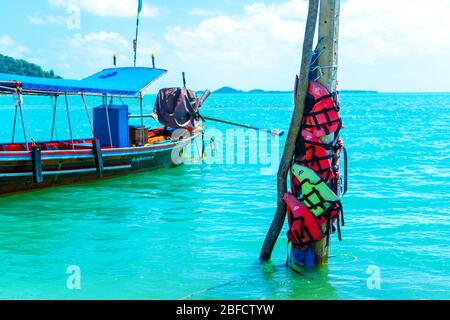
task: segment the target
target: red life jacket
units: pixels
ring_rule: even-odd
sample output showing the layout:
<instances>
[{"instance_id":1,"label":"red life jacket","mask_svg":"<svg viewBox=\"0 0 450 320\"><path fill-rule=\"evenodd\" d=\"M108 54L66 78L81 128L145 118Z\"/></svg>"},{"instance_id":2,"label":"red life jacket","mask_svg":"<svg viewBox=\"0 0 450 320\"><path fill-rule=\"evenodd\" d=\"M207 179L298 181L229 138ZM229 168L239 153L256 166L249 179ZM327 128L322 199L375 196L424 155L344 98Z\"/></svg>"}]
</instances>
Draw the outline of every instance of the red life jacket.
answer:
<instances>
[{"instance_id":1,"label":"red life jacket","mask_svg":"<svg viewBox=\"0 0 450 320\"><path fill-rule=\"evenodd\" d=\"M293 246L300 247L305 247L313 242L320 241L324 236L321 227L316 219L306 206L296 199L294 195L290 193L286 193L284 197L287 206L288 216L289 230L287 234L289 240Z\"/></svg>"},{"instance_id":2,"label":"red life jacket","mask_svg":"<svg viewBox=\"0 0 450 320\"><path fill-rule=\"evenodd\" d=\"M311 169L326 182L330 181L335 177L335 173L333 169L333 161L335 157L334 153L334 149L331 144L324 143L314 135L311 131L304 129L299 139L301 154L299 159L296 162Z\"/></svg>"},{"instance_id":3,"label":"red life jacket","mask_svg":"<svg viewBox=\"0 0 450 320\"><path fill-rule=\"evenodd\" d=\"M337 136L339 131L342 127L342 121L339 115L339 99L337 93L330 93L327 88L314 81L310 81L307 94L303 121L303 128L309 130L317 137L321 137L333 133Z\"/></svg>"},{"instance_id":4,"label":"red life jacket","mask_svg":"<svg viewBox=\"0 0 450 320\"><path fill-rule=\"evenodd\" d=\"M342 205L340 202L337 202L324 212L321 216L316 218L319 225L323 228L327 222L327 229L323 232L327 238L327 242L326 244L328 247L330 234L335 232L337 228L338 233L338 237L339 241L343 241L342 240L341 226L344 226L345 222L344 221L344 215Z\"/></svg>"},{"instance_id":5,"label":"red life jacket","mask_svg":"<svg viewBox=\"0 0 450 320\"><path fill-rule=\"evenodd\" d=\"M344 172L345 181L343 194L347 188L347 163L345 149L339 135L342 126L342 120L339 115L339 97L337 93L331 93L322 85L314 81L310 81L307 94L301 130L297 143L295 157L295 162L313 170L337 195L341 195L340 158L342 153L345 159ZM301 193L302 183L297 177L291 174L291 189L293 194L287 193L284 198L287 206L289 226L288 237L293 245L302 249L312 243L327 237L327 246L330 234L336 230L335 221L340 241L341 233L340 226L344 224L344 214L342 205L340 201L328 203L329 207L318 217L312 214L306 206L295 197ZM333 134L331 143L328 138L326 143L322 142L321 138Z\"/></svg>"},{"instance_id":6,"label":"red life jacket","mask_svg":"<svg viewBox=\"0 0 450 320\"><path fill-rule=\"evenodd\" d=\"M333 147L332 169L333 173L333 177L329 180L328 185L337 195L342 196L346 193L347 189L347 160L346 149L345 149L341 138L339 138ZM343 177L341 174L341 159L342 155L344 159L344 164Z\"/></svg>"},{"instance_id":7,"label":"red life jacket","mask_svg":"<svg viewBox=\"0 0 450 320\"><path fill-rule=\"evenodd\" d=\"M315 217L305 206L308 211L316 221L316 222L321 228L328 222L327 228L324 232L327 237L327 246L329 239L330 231L336 231L333 224L337 221L336 227L337 225L338 237L341 242L342 237L340 227L345 225L344 214L342 205L340 201L335 203L334 203L319 216ZM289 199L289 203L294 204L299 204L303 206L304 204L299 200L295 196L301 191L301 183L298 178L291 174L291 187L292 193L287 193L284 198L287 205L288 216L289 226L291 231L293 225L290 221L292 208L291 209L287 199ZM289 238L289 230L288 237L293 244L295 242ZM288 194L290 196L287 198Z\"/></svg>"}]
</instances>

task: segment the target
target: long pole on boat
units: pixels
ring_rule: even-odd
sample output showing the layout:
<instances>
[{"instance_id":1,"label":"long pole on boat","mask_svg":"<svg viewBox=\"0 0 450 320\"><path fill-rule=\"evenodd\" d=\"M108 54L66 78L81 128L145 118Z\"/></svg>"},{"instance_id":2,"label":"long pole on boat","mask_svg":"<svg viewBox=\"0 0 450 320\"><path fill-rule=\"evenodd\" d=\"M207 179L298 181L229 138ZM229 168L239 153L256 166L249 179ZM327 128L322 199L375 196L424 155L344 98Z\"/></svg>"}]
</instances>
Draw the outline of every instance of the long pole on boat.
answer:
<instances>
[{"instance_id":1,"label":"long pole on boat","mask_svg":"<svg viewBox=\"0 0 450 320\"><path fill-rule=\"evenodd\" d=\"M315 30L316 26L319 4L319 0L310 0L309 5L303 45L301 67L299 79L297 83L295 105L290 127L283 155L280 164L277 177L278 197L278 206L273 221L267 234L260 254L260 259L264 261L270 260L273 249L281 231L286 217L286 206L283 197L287 190L287 177L289 169L291 166L295 150L295 145L300 131L300 127L302 122L309 80L309 75Z\"/></svg>"},{"instance_id":2,"label":"long pole on boat","mask_svg":"<svg viewBox=\"0 0 450 320\"><path fill-rule=\"evenodd\" d=\"M13 125L12 142L13 145L15 141L16 122L17 124L17 112L18 108L16 105L15 107L14 121Z\"/></svg>"},{"instance_id":3,"label":"long pole on boat","mask_svg":"<svg viewBox=\"0 0 450 320\"><path fill-rule=\"evenodd\" d=\"M134 54L134 67L136 67L137 53L138 40L139 26L139 19L140 13L142 9L143 4L143 0L138 0L138 9L137 14L136 29L136 33L135 38L133 42Z\"/></svg>"},{"instance_id":4,"label":"long pole on boat","mask_svg":"<svg viewBox=\"0 0 450 320\"><path fill-rule=\"evenodd\" d=\"M144 127L144 122L143 105L143 96L141 91L140 96L139 102L140 104L140 112L141 126L141 130L144 130L145 126ZM142 144L145 146L147 137L146 138L143 134L142 136Z\"/></svg>"},{"instance_id":5,"label":"long pole on boat","mask_svg":"<svg viewBox=\"0 0 450 320\"><path fill-rule=\"evenodd\" d=\"M329 92L337 92L337 78L338 56L339 25L340 7L340 0L320 0L319 31L319 38L320 42L318 48L319 56L317 61L318 67L318 82L322 85L327 88ZM315 254L315 261L316 265L327 264L328 260L329 245L325 237L323 240L316 242L314 246ZM330 230L326 223L323 227L324 230Z\"/></svg>"},{"instance_id":6,"label":"long pole on boat","mask_svg":"<svg viewBox=\"0 0 450 320\"><path fill-rule=\"evenodd\" d=\"M283 130L271 129L260 128L245 124L243 124L226 120L211 117L203 115L203 118L210 121L222 123L245 128L252 129L258 131L266 132L272 135L281 136L285 133Z\"/></svg>"}]
</instances>

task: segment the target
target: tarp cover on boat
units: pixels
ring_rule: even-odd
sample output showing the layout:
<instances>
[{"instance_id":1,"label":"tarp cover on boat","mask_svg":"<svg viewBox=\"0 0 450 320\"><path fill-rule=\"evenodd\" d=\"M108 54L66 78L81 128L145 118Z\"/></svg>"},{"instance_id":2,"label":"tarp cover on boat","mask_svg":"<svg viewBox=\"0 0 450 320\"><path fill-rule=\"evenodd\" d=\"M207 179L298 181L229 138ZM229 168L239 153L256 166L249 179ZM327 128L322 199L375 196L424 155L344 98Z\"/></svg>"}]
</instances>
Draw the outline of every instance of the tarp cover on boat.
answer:
<instances>
[{"instance_id":1,"label":"tarp cover on boat","mask_svg":"<svg viewBox=\"0 0 450 320\"><path fill-rule=\"evenodd\" d=\"M23 94L40 94L44 95L63 94L79 94L83 93L87 95L101 95L106 94L127 97L134 97L138 96L153 82L165 74L168 71L161 69L138 67L132 67L128 68L118 68L106 69L81 80L52 79L23 76L0 73L0 94L12 94L11 88L16 88L16 83L20 84Z\"/></svg>"},{"instance_id":2,"label":"tarp cover on boat","mask_svg":"<svg viewBox=\"0 0 450 320\"><path fill-rule=\"evenodd\" d=\"M184 88L166 88L160 90L155 104L154 113L159 122L164 125L175 129L180 128L196 128L199 117L199 109L201 106L201 102L197 95L194 91Z\"/></svg>"}]
</instances>

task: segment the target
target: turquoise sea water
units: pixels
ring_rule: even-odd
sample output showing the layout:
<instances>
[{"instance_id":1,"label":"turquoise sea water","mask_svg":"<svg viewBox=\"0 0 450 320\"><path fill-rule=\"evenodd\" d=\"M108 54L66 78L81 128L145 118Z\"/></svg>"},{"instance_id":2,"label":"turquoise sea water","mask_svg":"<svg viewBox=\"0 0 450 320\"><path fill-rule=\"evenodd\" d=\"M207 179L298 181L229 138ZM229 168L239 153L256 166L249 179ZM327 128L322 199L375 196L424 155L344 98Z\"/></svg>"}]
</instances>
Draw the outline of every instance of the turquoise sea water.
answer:
<instances>
[{"instance_id":1,"label":"turquoise sea water","mask_svg":"<svg viewBox=\"0 0 450 320\"><path fill-rule=\"evenodd\" d=\"M114 299L118 298L151 299L450 299L450 94L346 94L341 97L345 128L342 133L349 155L349 191L344 200L346 219L342 243L332 237L330 265L299 274L285 269L286 238L284 229L277 245L270 264L261 264L258 259L260 249L275 210L276 198L276 175L261 175L261 169L268 165L248 164L194 164L87 184L75 185L0 198L0 298L53 299ZM216 117L287 130L293 106L291 94L262 95L212 95L203 112ZM25 98L27 125L37 139L48 139L52 111L48 99ZM9 97L0 99L0 135L2 142L10 139L13 114ZM80 101L71 98L74 132L88 137L88 128ZM72 265L79 266L81 273L81 290L68 290L66 269ZM367 269L380 271L381 288L369 289ZM58 138L66 138L64 107L61 103L58 115ZM224 131L228 127L210 122L207 127ZM259 139L249 139L249 147L257 143ZM217 146L225 142L216 134ZM154 96L147 99L148 104L153 104Z\"/></svg>"}]
</instances>

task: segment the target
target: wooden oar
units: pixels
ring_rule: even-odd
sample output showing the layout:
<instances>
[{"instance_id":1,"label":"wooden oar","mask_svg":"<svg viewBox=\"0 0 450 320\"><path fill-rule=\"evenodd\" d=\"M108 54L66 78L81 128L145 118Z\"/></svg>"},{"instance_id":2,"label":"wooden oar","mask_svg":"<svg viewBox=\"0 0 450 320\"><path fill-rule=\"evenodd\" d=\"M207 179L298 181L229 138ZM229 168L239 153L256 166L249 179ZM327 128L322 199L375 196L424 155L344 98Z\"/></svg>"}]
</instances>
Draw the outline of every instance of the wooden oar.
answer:
<instances>
[{"instance_id":1,"label":"wooden oar","mask_svg":"<svg viewBox=\"0 0 450 320\"><path fill-rule=\"evenodd\" d=\"M273 135L281 136L285 133L284 132L283 130L271 129L260 128L248 125L220 119L214 118L207 116L203 115L204 119L212 121L231 125L246 128L269 133Z\"/></svg>"}]
</instances>

